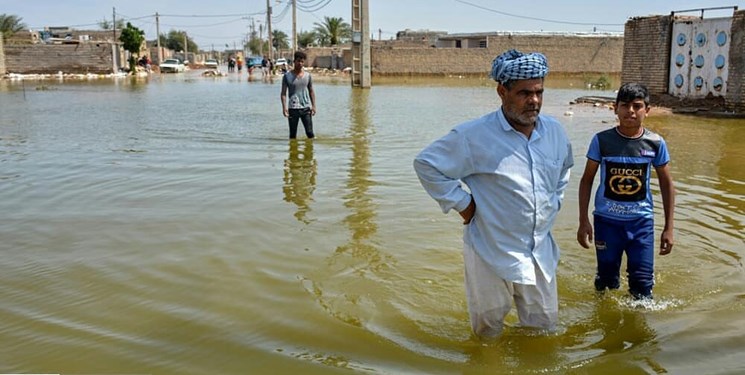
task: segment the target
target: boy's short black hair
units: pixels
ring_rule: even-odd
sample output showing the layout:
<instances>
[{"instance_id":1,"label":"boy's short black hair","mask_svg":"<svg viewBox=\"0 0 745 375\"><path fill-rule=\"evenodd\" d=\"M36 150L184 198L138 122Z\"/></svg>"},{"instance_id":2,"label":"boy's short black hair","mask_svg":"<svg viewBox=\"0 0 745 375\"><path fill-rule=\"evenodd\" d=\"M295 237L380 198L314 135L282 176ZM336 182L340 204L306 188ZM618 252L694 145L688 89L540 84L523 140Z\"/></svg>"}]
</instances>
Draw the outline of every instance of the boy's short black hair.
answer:
<instances>
[{"instance_id":1,"label":"boy's short black hair","mask_svg":"<svg viewBox=\"0 0 745 375\"><path fill-rule=\"evenodd\" d=\"M296 51L294 54L294 60L305 60L307 59L307 55L304 52L300 51Z\"/></svg>"},{"instance_id":2,"label":"boy's short black hair","mask_svg":"<svg viewBox=\"0 0 745 375\"><path fill-rule=\"evenodd\" d=\"M648 90L644 85L637 83L627 83L622 85L618 91L617 97L615 103L617 107L620 102L631 102L637 99L643 99L646 107L650 105L650 98Z\"/></svg>"}]
</instances>

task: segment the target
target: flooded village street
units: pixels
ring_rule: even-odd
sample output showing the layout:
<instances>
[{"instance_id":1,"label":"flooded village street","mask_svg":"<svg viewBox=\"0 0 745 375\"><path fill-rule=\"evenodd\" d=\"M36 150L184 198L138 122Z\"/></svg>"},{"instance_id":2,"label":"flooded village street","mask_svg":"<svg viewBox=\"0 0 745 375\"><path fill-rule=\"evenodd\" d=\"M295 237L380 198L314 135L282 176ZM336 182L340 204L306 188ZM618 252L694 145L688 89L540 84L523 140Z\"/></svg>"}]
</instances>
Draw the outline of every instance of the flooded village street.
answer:
<instances>
[{"instance_id":1,"label":"flooded village street","mask_svg":"<svg viewBox=\"0 0 745 375\"><path fill-rule=\"evenodd\" d=\"M733 374L745 372L745 120L669 115L650 116L647 125L667 140L677 192L675 247L671 255L656 258L655 301L646 305L634 304L623 290L598 297L594 291L595 254L576 245L578 183L591 135L616 123L609 108L567 104L582 95L614 96L613 91L590 91L580 82L547 78L543 112L561 120L574 146L575 168L553 233L562 250L558 274L561 331L548 336L512 326L495 342L483 342L471 336L463 285L460 221L456 214L445 215L420 186L412 167L413 156L456 124L497 109L499 102L492 80L447 78L375 78L371 89L353 89L347 79L322 78L314 83L319 111L314 120L317 139L288 141L286 119L281 115L280 80L246 79L246 74L208 79L195 70L182 74L85 81L0 81L0 373L305 374ZM653 179L658 236L662 219L658 187ZM513 310L507 321L518 322Z\"/></svg>"}]
</instances>

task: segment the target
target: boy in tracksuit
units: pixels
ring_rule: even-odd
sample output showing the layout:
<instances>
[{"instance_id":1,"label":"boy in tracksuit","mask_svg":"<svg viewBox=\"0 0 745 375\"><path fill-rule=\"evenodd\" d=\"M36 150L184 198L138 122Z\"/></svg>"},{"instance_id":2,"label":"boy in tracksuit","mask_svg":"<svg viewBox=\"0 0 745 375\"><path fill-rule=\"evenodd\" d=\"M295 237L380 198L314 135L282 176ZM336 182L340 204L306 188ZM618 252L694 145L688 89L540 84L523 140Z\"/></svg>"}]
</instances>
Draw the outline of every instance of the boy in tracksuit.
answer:
<instances>
[{"instance_id":1,"label":"boy in tracksuit","mask_svg":"<svg viewBox=\"0 0 745 375\"><path fill-rule=\"evenodd\" d=\"M594 177L600 168L600 183L595 196L594 223L594 238L597 261L595 284L597 291L620 288L619 274L623 253L626 252L629 291L634 298L652 298L652 290L654 283L654 242L653 201L650 187L651 165L657 173L663 204L665 222L660 241L660 255L669 255L673 246L673 217L675 192L669 166L670 159L665 141L661 136L643 127L643 121L650 110L648 90L642 85L635 83L626 83L619 89L614 110L620 122L616 127L597 133L593 138L588 149L586 166L579 187L579 227L576 240L586 249L593 238L593 227L588 216L588 209Z\"/></svg>"}]
</instances>

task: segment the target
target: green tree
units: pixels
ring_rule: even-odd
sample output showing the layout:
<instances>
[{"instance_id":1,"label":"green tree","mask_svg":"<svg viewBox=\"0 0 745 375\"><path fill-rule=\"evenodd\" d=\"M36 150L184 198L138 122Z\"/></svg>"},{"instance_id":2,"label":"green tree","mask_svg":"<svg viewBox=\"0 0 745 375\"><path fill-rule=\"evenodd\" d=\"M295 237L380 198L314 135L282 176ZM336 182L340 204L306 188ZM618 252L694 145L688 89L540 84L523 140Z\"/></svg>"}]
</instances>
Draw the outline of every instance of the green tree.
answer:
<instances>
[{"instance_id":1,"label":"green tree","mask_svg":"<svg viewBox=\"0 0 745 375\"><path fill-rule=\"evenodd\" d=\"M199 49L198 45L189 37L186 31L178 30L170 30L168 34L160 36L161 45L169 49L176 51L184 51L184 38L186 35L186 39L189 52L197 52Z\"/></svg>"},{"instance_id":2,"label":"green tree","mask_svg":"<svg viewBox=\"0 0 745 375\"><path fill-rule=\"evenodd\" d=\"M263 44L261 39L258 37L258 33L256 31L252 31L249 35L249 41L243 46L248 49L252 55L259 55L261 52Z\"/></svg>"},{"instance_id":3,"label":"green tree","mask_svg":"<svg viewBox=\"0 0 745 375\"><path fill-rule=\"evenodd\" d=\"M114 23L104 18L100 21L98 23L99 27L104 30L111 30L113 27ZM117 30L121 30L125 28L124 20L122 19L117 19L116 22L116 28Z\"/></svg>"},{"instance_id":4,"label":"green tree","mask_svg":"<svg viewBox=\"0 0 745 375\"><path fill-rule=\"evenodd\" d=\"M301 31L298 35L297 39L299 47L304 48L305 48L311 45L317 40L317 36L315 32L313 31L309 31L305 32Z\"/></svg>"},{"instance_id":5,"label":"green tree","mask_svg":"<svg viewBox=\"0 0 745 375\"><path fill-rule=\"evenodd\" d=\"M318 41L322 46L337 45L346 42L351 39L351 26L340 17L330 17L326 16L323 23L314 23Z\"/></svg>"},{"instance_id":6,"label":"green tree","mask_svg":"<svg viewBox=\"0 0 745 375\"><path fill-rule=\"evenodd\" d=\"M121 41L124 49L130 52L129 62L130 70L134 70L135 66L135 55L139 56L141 46L145 39L144 32L128 22L125 28L122 29L119 40Z\"/></svg>"},{"instance_id":7,"label":"green tree","mask_svg":"<svg viewBox=\"0 0 745 375\"><path fill-rule=\"evenodd\" d=\"M273 30L273 32L272 32L274 48L278 50L281 49L289 49L288 35L284 32L280 30Z\"/></svg>"},{"instance_id":8,"label":"green tree","mask_svg":"<svg viewBox=\"0 0 745 375\"><path fill-rule=\"evenodd\" d=\"M8 38L17 32L22 30L26 28L26 25L22 22L22 18L15 15L11 15L2 13L4 14L0 14L0 32L3 38Z\"/></svg>"}]
</instances>

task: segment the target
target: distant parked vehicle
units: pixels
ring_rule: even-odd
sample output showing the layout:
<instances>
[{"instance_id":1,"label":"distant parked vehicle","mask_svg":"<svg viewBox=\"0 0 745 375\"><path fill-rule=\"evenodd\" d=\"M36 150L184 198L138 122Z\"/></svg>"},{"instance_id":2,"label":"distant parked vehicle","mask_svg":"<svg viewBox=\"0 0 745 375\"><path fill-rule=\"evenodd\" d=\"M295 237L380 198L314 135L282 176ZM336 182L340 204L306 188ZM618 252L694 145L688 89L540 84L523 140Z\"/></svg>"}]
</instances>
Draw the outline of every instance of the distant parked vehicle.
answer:
<instances>
[{"instance_id":1,"label":"distant parked vehicle","mask_svg":"<svg viewBox=\"0 0 745 375\"><path fill-rule=\"evenodd\" d=\"M207 59L205 62L205 67L208 69L217 69L218 67L218 61L215 59Z\"/></svg>"},{"instance_id":2,"label":"distant parked vehicle","mask_svg":"<svg viewBox=\"0 0 745 375\"><path fill-rule=\"evenodd\" d=\"M275 67L278 69L283 70L287 70L288 68L288 64L287 59L283 58L278 58L275 64Z\"/></svg>"},{"instance_id":3,"label":"distant parked vehicle","mask_svg":"<svg viewBox=\"0 0 745 375\"><path fill-rule=\"evenodd\" d=\"M185 66L182 62L177 59L166 59L159 65L161 73L180 73L185 71Z\"/></svg>"},{"instance_id":4,"label":"distant parked vehicle","mask_svg":"<svg viewBox=\"0 0 745 375\"><path fill-rule=\"evenodd\" d=\"M262 66L263 57L259 56L253 56L255 57L251 57L247 60L246 67L249 68L257 68L255 67L261 68Z\"/></svg>"}]
</instances>

